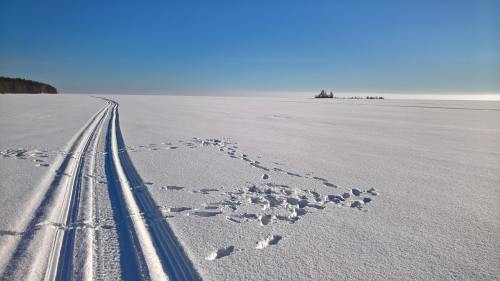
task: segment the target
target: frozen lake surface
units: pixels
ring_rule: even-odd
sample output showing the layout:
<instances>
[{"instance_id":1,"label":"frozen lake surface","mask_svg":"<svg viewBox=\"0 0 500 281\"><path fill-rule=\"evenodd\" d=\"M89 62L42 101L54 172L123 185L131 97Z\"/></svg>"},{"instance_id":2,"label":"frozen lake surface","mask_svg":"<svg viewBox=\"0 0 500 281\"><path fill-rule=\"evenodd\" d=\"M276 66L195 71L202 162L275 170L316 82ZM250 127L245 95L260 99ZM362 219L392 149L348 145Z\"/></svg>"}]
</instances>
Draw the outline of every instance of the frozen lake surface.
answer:
<instances>
[{"instance_id":1,"label":"frozen lake surface","mask_svg":"<svg viewBox=\"0 0 500 281\"><path fill-rule=\"evenodd\" d=\"M141 96L29 95L1 95L0 100L0 168L0 280L78 279L85 280L149 280L249 280L494 280L500 277L500 130L500 102L489 101L363 100L321 100L298 98L263 98Z\"/></svg>"}]
</instances>

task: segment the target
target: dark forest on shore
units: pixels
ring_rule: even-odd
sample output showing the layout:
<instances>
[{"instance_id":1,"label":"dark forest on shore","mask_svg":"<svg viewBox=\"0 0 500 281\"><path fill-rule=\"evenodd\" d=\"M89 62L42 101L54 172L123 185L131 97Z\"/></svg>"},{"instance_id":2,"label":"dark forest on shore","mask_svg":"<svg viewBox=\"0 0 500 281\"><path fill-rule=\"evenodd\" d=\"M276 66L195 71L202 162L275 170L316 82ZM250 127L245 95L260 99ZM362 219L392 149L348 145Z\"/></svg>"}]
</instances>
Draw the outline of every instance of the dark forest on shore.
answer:
<instances>
[{"instance_id":1,"label":"dark forest on shore","mask_svg":"<svg viewBox=\"0 0 500 281\"><path fill-rule=\"evenodd\" d=\"M19 93L36 94L40 93L55 94L57 93L57 89L51 85L35 81L17 78L0 77L0 93Z\"/></svg>"}]
</instances>

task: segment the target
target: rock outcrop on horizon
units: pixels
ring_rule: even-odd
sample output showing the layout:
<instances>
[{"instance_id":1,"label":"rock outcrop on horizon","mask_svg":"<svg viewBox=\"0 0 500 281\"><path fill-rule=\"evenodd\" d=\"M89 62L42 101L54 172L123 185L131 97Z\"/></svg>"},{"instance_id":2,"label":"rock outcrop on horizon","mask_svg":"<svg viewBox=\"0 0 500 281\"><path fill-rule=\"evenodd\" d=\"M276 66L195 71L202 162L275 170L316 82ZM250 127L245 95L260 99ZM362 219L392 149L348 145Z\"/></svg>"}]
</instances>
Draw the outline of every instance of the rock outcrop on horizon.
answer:
<instances>
[{"instance_id":1,"label":"rock outcrop on horizon","mask_svg":"<svg viewBox=\"0 0 500 281\"><path fill-rule=\"evenodd\" d=\"M0 93L4 94L5 93L13 93L36 94L44 93L48 94L57 94L57 89L51 85L35 81L18 78L14 78L2 77L0 75Z\"/></svg>"}]
</instances>

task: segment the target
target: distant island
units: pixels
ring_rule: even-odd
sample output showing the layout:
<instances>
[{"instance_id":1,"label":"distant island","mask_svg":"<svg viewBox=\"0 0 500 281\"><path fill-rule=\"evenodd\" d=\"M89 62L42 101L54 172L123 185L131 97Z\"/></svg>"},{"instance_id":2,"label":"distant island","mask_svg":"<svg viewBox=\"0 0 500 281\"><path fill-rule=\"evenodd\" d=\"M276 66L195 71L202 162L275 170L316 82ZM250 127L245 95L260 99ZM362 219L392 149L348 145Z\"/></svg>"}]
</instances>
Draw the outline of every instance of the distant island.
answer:
<instances>
[{"instance_id":1,"label":"distant island","mask_svg":"<svg viewBox=\"0 0 500 281\"><path fill-rule=\"evenodd\" d=\"M0 93L4 94L5 93L14 93L37 94L42 93L53 94L57 94L57 89L51 85L35 81L18 78L14 78L2 77L0 75Z\"/></svg>"},{"instance_id":2,"label":"distant island","mask_svg":"<svg viewBox=\"0 0 500 281\"><path fill-rule=\"evenodd\" d=\"M384 99L384 97L380 96L368 96L364 97L360 96L344 97L338 97L333 94L333 91L330 91L330 93L328 95L325 90L321 90L321 92L317 95L315 95L315 98L323 98L342 99Z\"/></svg>"},{"instance_id":3,"label":"distant island","mask_svg":"<svg viewBox=\"0 0 500 281\"><path fill-rule=\"evenodd\" d=\"M330 92L330 94L327 94L325 90L321 90L320 94L316 95L315 98L334 98L335 96L334 97L333 92Z\"/></svg>"}]
</instances>

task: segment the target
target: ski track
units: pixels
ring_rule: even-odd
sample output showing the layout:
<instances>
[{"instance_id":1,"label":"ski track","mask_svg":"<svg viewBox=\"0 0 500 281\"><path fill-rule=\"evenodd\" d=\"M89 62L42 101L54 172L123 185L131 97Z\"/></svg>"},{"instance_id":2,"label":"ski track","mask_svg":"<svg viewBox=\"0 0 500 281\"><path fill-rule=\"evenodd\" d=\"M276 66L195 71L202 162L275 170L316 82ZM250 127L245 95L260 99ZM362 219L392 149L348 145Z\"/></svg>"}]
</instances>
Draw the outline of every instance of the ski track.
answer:
<instances>
[{"instance_id":1,"label":"ski track","mask_svg":"<svg viewBox=\"0 0 500 281\"><path fill-rule=\"evenodd\" d=\"M5 265L0 265L0 280L108 280L114 278L125 280L201 280L201 276L195 268L169 225L165 220L131 161L125 146L119 123L118 103L108 99L101 98L107 104L97 112L70 142L64 155L54 163L55 170L49 171L49 175L42 183L45 187L43 196L39 196L29 205L32 215L28 221L22 223L24 231L14 238L13 243L0 247L0 253L11 253ZM119 273L114 272L115 276L107 276L109 268L99 264L110 260L119 263ZM106 181L98 180L105 177Z\"/></svg>"}]
</instances>

